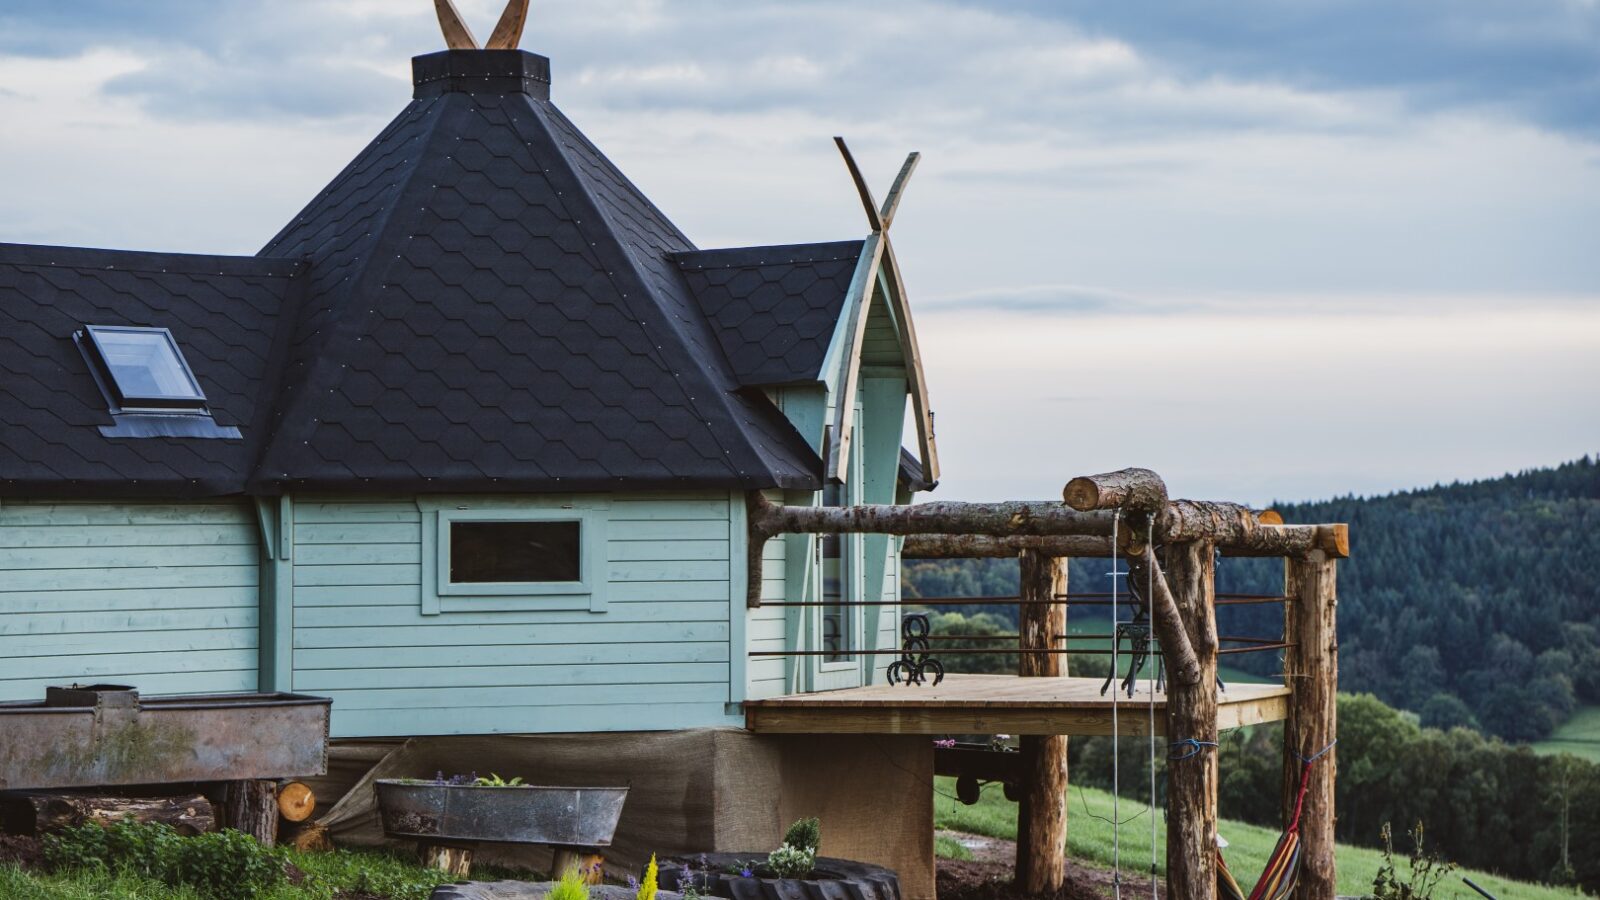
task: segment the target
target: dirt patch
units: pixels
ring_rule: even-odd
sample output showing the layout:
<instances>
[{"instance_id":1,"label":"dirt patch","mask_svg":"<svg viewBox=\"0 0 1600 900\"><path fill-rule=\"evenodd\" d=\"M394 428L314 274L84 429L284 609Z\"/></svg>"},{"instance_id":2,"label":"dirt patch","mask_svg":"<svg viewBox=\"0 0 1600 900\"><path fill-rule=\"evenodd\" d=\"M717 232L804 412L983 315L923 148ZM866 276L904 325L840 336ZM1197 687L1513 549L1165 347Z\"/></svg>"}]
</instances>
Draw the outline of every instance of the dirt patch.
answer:
<instances>
[{"instance_id":1,"label":"dirt patch","mask_svg":"<svg viewBox=\"0 0 1600 900\"><path fill-rule=\"evenodd\" d=\"M11 835L0 833L0 863L11 863L25 869L38 867L42 862L42 846L37 838L29 836Z\"/></svg>"},{"instance_id":2,"label":"dirt patch","mask_svg":"<svg viewBox=\"0 0 1600 900\"><path fill-rule=\"evenodd\" d=\"M937 863L936 888L939 900L1101 900L1113 896L1114 873L1107 869L1078 865L1069 859L1064 886L1054 894L1032 895L1021 892L1014 884L1015 842L955 832L939 832L962 843L975 857L971 860L938 859ZM1149 882L1126 870L1123 874L1124 894L1132 889L1145 897ZM1165 898L1164 883L1160 888L1159 897Z\"/></svg>"}]
</instances>

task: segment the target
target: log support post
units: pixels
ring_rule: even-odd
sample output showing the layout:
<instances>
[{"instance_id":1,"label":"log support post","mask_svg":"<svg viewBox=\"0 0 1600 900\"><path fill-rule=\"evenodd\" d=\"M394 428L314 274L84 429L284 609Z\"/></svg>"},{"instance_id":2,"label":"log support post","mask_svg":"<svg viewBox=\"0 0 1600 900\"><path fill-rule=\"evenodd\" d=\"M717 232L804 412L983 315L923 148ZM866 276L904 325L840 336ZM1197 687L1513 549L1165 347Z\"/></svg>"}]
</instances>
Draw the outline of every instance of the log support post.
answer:
<instances>
[{"instance_id":1,"label":"log support post","mask_svg":"<svg viewBox=\"0 0 1600 900\"><path fill-rule=\"evenodd\" d=\"M426 868L436 869L458 879L466 879L470 874L475 849L470 844L442 844L418 842L418 857L421 865Z\"/></svg>"},{"instance_id":2,"label":"log support post","mask_svg":"<svg viewBox=\"0 0 1600 900\"><path fill-rule=\"evenodd\" d=\"M1284 734L1283 796L1285 828L1297 803L1303 758L1329 747L1337 738L1337 707L1336 558L1323 550L1314 550L1302 557L1286 560L1285 611L1286 656L1285 671L1291 692ZM1300 825L1301 843L1300 877L1295 900L1332 900L1335 896L1335 815L1334 796L1337 756L1336 747L1319 758L1311 768Z\"/></svg>"},{"instance_id":3,"label":"log support post","mask_svg":"<svg viewBox=\"0 0 1600 900\"><path fill-rule=\"evenodd\" d=\"M242 780L222 783L219 822L221 827L235 829L256 838L262 845L270 847L276 844L279 809L277 801L277 786L275 782L264 780Z\"/></svg>"},{"instance_id":4,"label":"log support post","mask_svg":"<svg viewBox=\"0 0 1600 900\"><path fill-rule=\"evenodd\" d=\"M1020 889L1029 894L1053 894L1061 889L1065 879L1067 824L1066 796L1068 780L1067 739L1066 735L1022 735L1023 775L1018 812L1018 839L1016 847L1016 880ZM1020 645L1023 649L1056 649L1064 644L1056 636L1066 634L1067 612L1065 603L1058 596L1067 592L1067 568L1065 560L1026 548L1020 554L1020 590L1019 623ZM1020 676L1059 677L1066 675L1066 656L1058 653L1024 653L1019 655Z\"/></svg>"},{"instance_id":5,"label":"log support post","mask_svg":"<svg viewBox=\"0 0 1600 900\"><path fill-rule=\"evenodd\" d=\"M1195 542L1169 545L1166 550L1166 577L1200 668L1200 680L1196 685L1175 681L1168 685L1166 735L1170 742L1198 741L1198 745L1176 743L1168 761L1167 896L1196 900L1210 900L1216 896L1216 844L1218 801L1217 651L1218 645L1214 614L1214 551L1210 543Z\"/></svg>"}]
</instances>

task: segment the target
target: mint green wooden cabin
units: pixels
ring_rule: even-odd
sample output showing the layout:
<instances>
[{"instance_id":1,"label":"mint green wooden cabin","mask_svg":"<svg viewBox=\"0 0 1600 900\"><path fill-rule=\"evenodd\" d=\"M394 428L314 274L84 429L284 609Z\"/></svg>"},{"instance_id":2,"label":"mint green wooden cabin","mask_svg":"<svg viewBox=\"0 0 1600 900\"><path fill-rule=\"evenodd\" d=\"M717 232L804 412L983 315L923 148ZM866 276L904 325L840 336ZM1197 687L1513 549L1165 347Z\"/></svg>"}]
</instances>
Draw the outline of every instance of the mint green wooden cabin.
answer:
<instances>
[{"instance_id":1,"label":"mint green wooden cabin","mask_svg":"<svg viewBox=\"0 0 1600 900\"><path fill-rule=\"evenodd\" d=\"M292 691L332 697L334 737L643 730L743 724L740 701L880 681L886 659L849 651L896 647L898 623L890 607L746 607L746 492L789 504L902 502L937 479L931 423L910 315L886 231L910 166L861 241L697 251L549 101L548 60L512 50L444 52L415 60L415 97L392 124L255 257L215 257L0 244L0 584L0 701L39 699L47 684L115 681L152 693ZM900 559L894 538L856 535L828 541L797 535L768 542L762 597L768 600L896 599ZM833 656L751 657L752 651L838 649Z\"/></svg>"}]
</instances>

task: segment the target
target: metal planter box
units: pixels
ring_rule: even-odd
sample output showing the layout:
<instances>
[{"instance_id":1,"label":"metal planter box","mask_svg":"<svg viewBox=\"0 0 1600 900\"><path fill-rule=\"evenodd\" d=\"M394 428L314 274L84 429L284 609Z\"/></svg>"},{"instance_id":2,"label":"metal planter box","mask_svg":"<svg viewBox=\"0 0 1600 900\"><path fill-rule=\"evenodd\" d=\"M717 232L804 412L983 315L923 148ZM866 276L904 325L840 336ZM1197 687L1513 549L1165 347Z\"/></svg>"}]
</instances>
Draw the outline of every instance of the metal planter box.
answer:
<instances>
[{"instance_id":1,"label":"metal planter box","mask_svg":"<svg viewBox=\"0 0 1600 900\"><path fill-rule=\"evenodd\" d=\"M68 688L48 688L45 702L0 703L0 789L38 789L288 778L326 773L330 699L286 693L260 693L139 697L137 690L118 684Z\"/></svg>"},{"instance_id":2,"label":"metal planter box","mask_svg":"<svg viewBox=\"0 0 1600 900\"><path fill-rule=\"evenodd\" d=\"M440 784L399 780L377 780L376 789L384 830L389 836L434 841L480 841L542 844L579 847L605 847L611 843L629 789L625 787L563 787L528 785L501 787Z\"/></svg>"}]
</instances>

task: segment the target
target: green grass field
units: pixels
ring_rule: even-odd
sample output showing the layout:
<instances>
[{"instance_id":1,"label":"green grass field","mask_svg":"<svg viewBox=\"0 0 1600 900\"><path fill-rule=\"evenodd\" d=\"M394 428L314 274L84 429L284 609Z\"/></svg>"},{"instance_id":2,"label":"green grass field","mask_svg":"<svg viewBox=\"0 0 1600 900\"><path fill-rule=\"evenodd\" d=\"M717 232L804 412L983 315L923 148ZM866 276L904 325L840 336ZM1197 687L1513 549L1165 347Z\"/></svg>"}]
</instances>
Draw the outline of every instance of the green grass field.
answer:
<instances>
[{"instance_id":1,"label":"green grass field","mask_svg":"<svg viewBox=\"0 0 1600 900\"><path fill-rule=\"evenodd\" d=\"M1600 706L1588 706L1578 710L1571 719L1564 723L1547 739L1533 744L1532 749L1541 754L1569 753L1592 762L1600 763Z\"/></svg>"},{"instance_id":2,"label":"green grass field","mask_svg":"<svg viewBox=\"0 0 1600 900\"><path fill-rule=\"evenodd\" d=\"M998 785L985 789L979 803L967 808L954 799L954 778L936 779L935 827L1013 840L1016 836L1016 805L1005 800ZM1069 854L1072 859L1110 866L1112 859L1112 796L1107 792L1073 787L1070 792L1068 814ZM1267 829L1224 820L1219 830L1230 845L1225 854L1232 872L1248 891L1280 836ZM1136 882L1147 874L1151 856L1151 815L1142 804L1125 800L1121 805L1121 860L1126 879ZM1377 850L1340 846L1338 854L1338 893L1359 896L1369 891L1382 859ZM1477 872L1461 871L1501 900L1549 900L1582 896L1574 891L1525 884ZM1440 900L1482 900L1453 875L1434 896ZM1164 826L1157 817L1157 846L1164 846Z\"/></svg>"}]
</instances>

